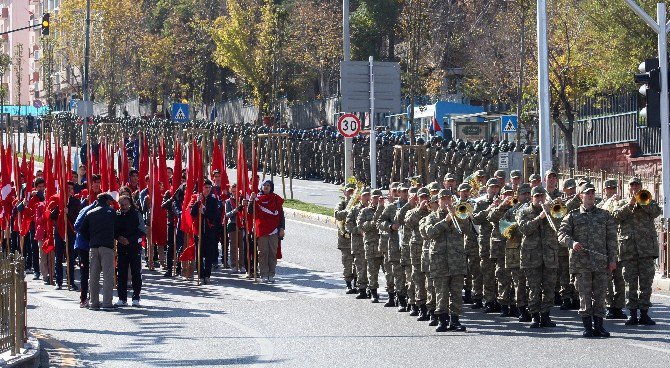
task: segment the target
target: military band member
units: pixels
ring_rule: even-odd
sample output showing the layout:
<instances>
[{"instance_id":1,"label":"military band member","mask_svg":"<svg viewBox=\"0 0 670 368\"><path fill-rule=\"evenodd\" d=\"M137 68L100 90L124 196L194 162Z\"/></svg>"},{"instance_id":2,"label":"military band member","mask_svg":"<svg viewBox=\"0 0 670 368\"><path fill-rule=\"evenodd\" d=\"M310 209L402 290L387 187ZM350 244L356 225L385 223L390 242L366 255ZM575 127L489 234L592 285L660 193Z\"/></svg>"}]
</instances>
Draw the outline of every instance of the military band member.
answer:
<instances>
[{"instance_id":1,"label":"military band member","mask_svg":"<svg viewBox=\"0 0 670 368\"><path fill-rule=\"evenodd\" d=\"M545 190L547 194L548 198L554 200L562 197L562 193L560 191L558 187L558 178L557 173L552 169L550 169L545 172Z\"/></svg>"},{"instance_id":2,"label":"military band member","mask_svg":"<svg viewBox=\"0 0 670 368\"><path fill-rule=\"evenodd\" d=\"M388 233L388 245L386 250L388 261L388 266L384 268L387 275L387 280L391 278L391 284L387 283L387 287L389 295L389 299L384 307L396 307L396 297L405 299L406 293L406 283L404 270L400 264L401 255L400 240L400 232L401 225L397 220L397 214L402 207L407 203L408 197L408 187L402 186L398 183L392 183L391 188L398 196L393 202L389 202L385 207L377 223L379 229Z\"/></svg>"},{"instance_id":3,"label":"military band member","mask_svg":"<svg viewBox=\"0 0 670 368\"><path fill-rule=\"evenodd\" d=\"M379 200L378 210L375 217L375 225L377 226L379 233L379 250L383 256L382 267L384 271L386 282L386 290L389 295L389 300L387 304L392 304L388 307L395 307L395 287L389 255L389 246L390 232L380 226L380 219L387 207L393 207L397 206L396 202L396 189L399 184L397 181L390 184L386 199Z\"/></svg>"},{"instance_id":4,"label":"military band member","mask_svg":"<svg viewBox=\"0 0 670 368\"><path fill-rule=\"evenodd\" d=\"M553 219L547 216L546 203L547 193L543 187L539 186L532 189L531 193L532 197L530 205L526 207L517 214L517 222L522 235L520 265L526 276L529 289L529 303L528 308L532 318L531 328L546 327L556 327L549 315L550 309L553 304L553 294L556 281L558 263L557 259L558 243L556 232L558 226L555 222L550 223Z\"/></svg>"},{"instance_id":5,"label":"military band member","mask_svg":"<svg viewBox=\"0 0 670 368\"><path fill-rule=\"evenodd\" d=\"M506 172L503 170L497 170L494 175L494 178L497 179L501 187L505 185L506 181Z\"/></svg>"},{"instance_id":6,"label":"military band member","mask_svg":"<svg viewBox=\"0 0 670 368\"><path fill-rule=\"evenodd\" d=\"M485 313L491 313L500 310L497 307L497 298L495 272L495 262L492 258L491 249L491 235L493 230L493 226L488 220L488 214L491 209L499 204L498 196L500 189L500 185L498 179L492 178L487 181L486 189L487 191L486 196L478 201L473 213L473 223L480 226L479 239L479 251L481 259L481 269L483 281L483 296L485 303Z\"/></svg>"},{"instance_id":7,"label":"military band member","mask_svg":"<svg viewBox=\"0 0 670 368\"><path fill-rule=\"evenodd\" d=\"M527 183L522 183L519 187L517 194L518 203L507 211L504 218L513 223L509 231L509 236L507 240L505 254L505 268L509 270L512 277L514 288L514 293L516 304L516 310L512 310L510 314L518 317L519 322L530 322L532 319L528 310L528 296L526 276L520 266L520 247L522 235L516 222L516 215L529 204L531 197L531 186Z\"/></svg>"},{"instance_id":8,"label":"military band member","mask_svg":"<svg viewBox=\"0 0 670 368\"><path fill-rule=\"evenodd\" d=\"M478 234L472 221L472 217L470 217L465 225L473 230L464 233L464 242L467 265L467 271L465 277L465 284L464 303L473 304L472 309L479 309L483 307L482 300L483 286L481 268L481 258L479 254L479 246L477 238ZM458 188L458 199L457 204L466 203L470 204L474 210L476 203L470 197L472 187L467 183L461 183Z\"/></svg>"},{"instance_id":9,"label":"military band member","mask_svg":"<svg viewBox=\"0 0 670 368\"><path fill-rule=\"evenodd\" d=\"M513 288L511 272L505 268L505 255L507 239L501 234L500 227L500 221L508 210L512 207L512 201L515 196L514 191L511 186L505 185L502 190L501 195L502 200L499 205L495 206L489 211L487 219L492 224L490 258L492 263L496 265L495 274L498 290L497 302L501 307L501 312L500 317L518 316L518 311L509 311L513 304Z\"/></svg>"},{"instance_id":10,"label":"military band member","mask_svg":"<svg viewBox=\"0 0 670 368\"><path fill-rule=\"evenodd\" d=\"M532 174L529 178L529 183L531 187L531 189L533 188L541 185L541 178L539 174Z\"/></svg>"},{"instance_id":11,"label":"military band member","mask_svg":"<svg viewBox=\"0 0 670 368\"><path fill-rule=\"evenodd\" d=\"M400 189L400 194L401 200L406 197L407 201L397 212L394 222L399 224L401 229L400 263L400 267L404 275L405 282L401 289L405 291L405 296L398 290L398 312L409 312L411 308L408 304L408 301L414 301L414 286L411 281L412 275L412 270L410 258L410 243L412 232L405 225L406 214L412 209L416 207L418 203L417 188L411 188L407 185L403 184Z\"/></svg>"},{"instance_id":12,"label":"military band member","mask_svg":"<svg viewBox=\"0 0 670 368\"><path fill-rule=\"evenodd\" d=\"M623 311L626 302L625 291L625 282L623 276L621 263L617 260L617 267L611 274L608 281L607 306L606 319L627 319L627 315ZM602 201L597 206L613 214L613 213L620 198L617 193L618 187L618 180L610 179L604 182L603 197Z\"/></svg>"},{"instance_id":13,"label":"military band member","mask_svg":"<svg viewBox=\"0 0 670 368\"><path fill-rule=\"evenodd\" d=\"M444 177L443 185L445 189L447 189L455 192L457 188L457 184L455 175L452 173L447 173Z\"/></svg>"},{"instance_id":14,"label":"military band member","mask_svg":"<svg viewBox=\"0 0 670 368\"><path fill-rule=\"evenodd\" d=\"M628 191L630 198L619 201L614 216L618 224L619 248L619 259L623 267L623 275L627 288L627 307L631 313L625 325L652 325L656 323L648 316L648 310L652 305L650 301L653 280L655 273L655 263L654 259L658 257L659 246L654 221L663 212L656 201L651 200L648 204L638 202L636 196L642 189L641 179L634 177L629 180ZM638 310L640 314L638 319Z\"/></svg>"},{"instance_id":15,"label":"military band member","mask_svg":"<svg viewBox=\"0 0 670 368\"><path fill-rule=\"evenodd\" d=\"M567 247L560 247L558 254L558 278L555 291L559 293L560 297L560 310L580 309L580 305L579 296L575 289L574 281L569 270L569 252ZM579 209L581 203L580 196L576 195L576 190L577 184L574 178L569 178L562 183L563 194L561 199L564 203L568 212Z\"/></svg>"},{"instance_id":16,"label":"military band member","mask_svg":"<svg viewBox=\"0 0 670 368\"><path fill-rule=\"evenodd\" d=\"M335 218L338 223L338 249L340 249L342 256L343 274L346 284L347 294L353 294L357 293L356 286L351 284L355 278L354 258L351 249L351 235L346 230L345 224L347 215L347 206L352 199L351 197L356 187L355 184L350 183L345 186L343 193L343 197L337 205L334 214Z\"/></svg>"},{"instance_id":17,"label":"military band member","mask_svg":"<svg viewBox=\"0 0 670 368\"><path fill-rule=\"evenodd\" d=\"M371 192L370 188L365 188L361 190L360 198L360 202L349 211L346 220L345 227L351 238L351 251L354 258L354 264L356 269L358 294L355 299L366 299L367 295L366 291L368 286L367 268L367 264L365 256L365 252L363 234L357 223L357 219L362 209L368 207L370 199Z\"/></svg>"},{"instance_id":18,"label":"military band member","mask_svg":"<svg viewBox=\"0 0 670 368\"><path fill-rule=\"evenodd\" d=\"M369 289L373 303L379 303L379 297L377 291L379 285L378 282L379 272L382 267L383 255L380 251L379 246L380 235L376 223L377 213L382 205L381 203L382 191L378 189L372 190L372 199L370 205L361 210L356 221L358 228L362 231L363 235L365 254L369 284Z\"/></svg>"},{"instance_id":19,"label":"military band member","mask_svg":"<svg viewBox=\"0 0 670 368\"><path fill-rule=\"evenodd\" d=\"M437 326L438 322L434 313L436 305L436 299L434 281L430 272L430 248L432 244L432 240L428 236L425 225L429 220L430 216L439 210L438 195L431 190L431 196L428 202L428 207L430 211L429 215L421 219L419 223L419 228L423 241L421 257L421 270L424 276L425 274L424 281L426 286L427 296L426 303L420 311L417 321L430 321L429 326Z\"/></svg>"},{"instance_id":20,"label":"military band member","mask_svg":"<svg viewBox=\"0 0 670 368\"><path fill-rule=\"evenodd\" d=\"M570 273L575 275L577 290L579 292L580 304L579 314L582 318L584 328L583 337L589 337L596 336L607 337L611 335L603 328L603 318L605 314L605 302L607 290L608 274L616 268L617 247L616 224L613 217L606 211L595 206L595 187L591 184L584 184L581 188L579 195L582 203L579 208L569 213L563 220L558 234L559 240L566 248L570 249Z\"/></svg>"},{"instance_id":21,"label":"military band member","mask_svg":"<svg viewBox=\"0 0 670 368\"><path fill-rule=\"evenodd\" d=\"M410 231L412 235L410 239L410 259L412 271L411 283L414 290L414 300L410 299L408 303L411 309L410 316L426 316L428 312L425 304L427 299L426 281L426 275L422 272L421 263L423 240L419 227L421 220L425 217L429 215L428 200L430 195L428 188L420 188L417 192L417 203L416 207L408 211L405 218L405 231Z\"/></svg>"},{"instance_id":22,"label":"military band member","mask_svg":"<svg viewBox=\"0 0 670 368\"><path fill-rule=\"evenodd\" d=\"M511 186L513 191L516 193L518 190L519 186L523 181L523 176L520 170L512 170L510 174L510 181L509 185Z\"/></svg>"}]
</instances>

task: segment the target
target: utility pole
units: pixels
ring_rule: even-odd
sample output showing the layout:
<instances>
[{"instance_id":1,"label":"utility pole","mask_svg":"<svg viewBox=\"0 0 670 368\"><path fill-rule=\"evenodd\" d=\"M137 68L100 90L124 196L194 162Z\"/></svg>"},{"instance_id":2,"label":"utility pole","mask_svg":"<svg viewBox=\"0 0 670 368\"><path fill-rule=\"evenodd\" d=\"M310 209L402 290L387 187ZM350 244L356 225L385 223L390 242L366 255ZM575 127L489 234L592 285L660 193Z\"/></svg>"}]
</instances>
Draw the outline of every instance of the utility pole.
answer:
<instances>
[{"instance_id":1,"label":"utility pole","mask_svg":"<svg viewBox=\"0 0 670 368\"><path fill-rule=\"evenodd\" d=\"M549 72L547 30L547 19L546 0L537 0L537 33L538 55L538 75L539 127L540 171L542 176L548 170L552 168L551 145L551 127L549 83Z\"/></svg>"},{"instance_id":2,"label":"utility pole","mask_svg":"<svg viewBox=\"0 0 670 368\"><path fill-rule=\"evenodd\" d=\"M663 217L666 221L666 230L668 225L667 221L670 216L670 202L666 199L670 193L670 147L667 145L670 138L670 127L668 85L667 35L670 27L667 21L666 3L657 3L657 21L655 21L633 0L626 0L629 7L651 28L657 33L658 53L661 89L660 98L661 151L662 174L661 185L663 199L662 203L663 211Z\"/></svg>"},{"instance_id":3,"label":"utility pole","mask_svg":"<svg viewBox=\"0 0 670 368\"><path fill-rule=\"evenodd\" d=\"M343 61L350 61L350 47L349 6L349 0L342 0L343 8L343 16L342 20L343 28ZM345 137L344 140L344 175L345 181L353 175L353 138L349 138Z\"/></svg>"},{"instance_id":4,"label":"utility pole","mask_svg":"<svg viewBox=\"0 0 670 368\"><path fill-rule=\"evenodd\" d=\"M83 104L88 107L89 101L89 74L90 52L90 34L91 12L91 0L87 0L86 3L85 34L84 57L84 67L83 90ZM88 124L87 120L88 116L86 116L82 125L82 145L86 142L87 136L87 128ZM86 109L88 115L88 108L87 110Z\"/></svg>"}]
</instances>

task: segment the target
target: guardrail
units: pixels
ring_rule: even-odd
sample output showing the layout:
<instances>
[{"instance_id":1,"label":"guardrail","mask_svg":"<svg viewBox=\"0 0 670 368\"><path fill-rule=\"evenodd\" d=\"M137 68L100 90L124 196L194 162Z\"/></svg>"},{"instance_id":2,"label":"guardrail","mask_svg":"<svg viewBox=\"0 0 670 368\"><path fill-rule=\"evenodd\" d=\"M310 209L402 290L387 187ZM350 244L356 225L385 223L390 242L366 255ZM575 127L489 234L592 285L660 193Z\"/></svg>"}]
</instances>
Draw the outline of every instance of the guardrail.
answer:
<instances>
[{"instance_id":1,"label":"guardrail","mask_svg":"<svg viewBox=\"0 0 670 368\"><path fill-rule=\"evenodd\" d=\"M11 355L16 355L27 340L26 316L27 296L26 289L27 285L24 278L25 259L18 253L12 254L0 254L0 353L8 351L11 351Z\"/></svg>"}]
</instances>

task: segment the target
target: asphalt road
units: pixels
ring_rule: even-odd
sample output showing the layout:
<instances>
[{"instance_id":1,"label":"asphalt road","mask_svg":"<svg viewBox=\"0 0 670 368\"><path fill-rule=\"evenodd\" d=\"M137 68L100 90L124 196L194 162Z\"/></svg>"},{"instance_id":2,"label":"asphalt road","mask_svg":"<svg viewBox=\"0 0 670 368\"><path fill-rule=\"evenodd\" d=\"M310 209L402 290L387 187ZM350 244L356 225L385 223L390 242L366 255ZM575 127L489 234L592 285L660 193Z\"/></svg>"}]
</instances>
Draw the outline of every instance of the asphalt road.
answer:
<instances>
[{"instance_id":1,"label":"asphalt road","mask_svg":"<svg viewBox=\"0 0 670 368\"><path fill-rule=\"evenodd\" d=\"M505 367L543 366L564 367L589 367L600 365L666 367L670 358L670 297L654 294L652 313L658 324L653 327L625 327L622 322L605 322L614 336L608 339L584 339L580 337L580 321L574 312L553 311L558 328L532 331L524 324L466 309L462 320L469 330L462 333L437 333L424 322L417 322L406 314L344 294L340 273L340 253L335 247L335 230L328 226L288 219L287 237L283 245L284 260L279 262L277 283L270 285L252 283L226 270L215 270L212 285L198 286L182 280L160 278L157 273L145 272L141 308L125 308L113 312L91 311L78 308L76 293L56 290L30 280L28 325L45 340L51 365L67 363L76 366L123 367L229 366L308 367L354 367L373 366L396 367L476 366Z\"/></svg>"}]
</instances>

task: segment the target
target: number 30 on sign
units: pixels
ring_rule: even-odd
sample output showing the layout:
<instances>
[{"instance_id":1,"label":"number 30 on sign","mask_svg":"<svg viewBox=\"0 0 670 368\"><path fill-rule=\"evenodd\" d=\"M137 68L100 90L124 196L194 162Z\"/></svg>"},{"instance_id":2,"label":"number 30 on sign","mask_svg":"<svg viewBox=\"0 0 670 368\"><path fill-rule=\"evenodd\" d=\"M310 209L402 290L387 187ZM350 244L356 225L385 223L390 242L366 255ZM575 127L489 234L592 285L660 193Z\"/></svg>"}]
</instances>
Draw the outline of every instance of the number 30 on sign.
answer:
<instances>
[{"instance_id":1,"label":"number 30 on sign","mask_svg":"<svg viewBox=\"0 0 670 368\"><path fill-rule=\"evenodd\" d=\"M361 125L360 120L356 115L352 114L344 114L339 118L338 123L338 130L344 137L351 138L355 137L359 133L361 129Z\"/></svg>"}]
</instances>

